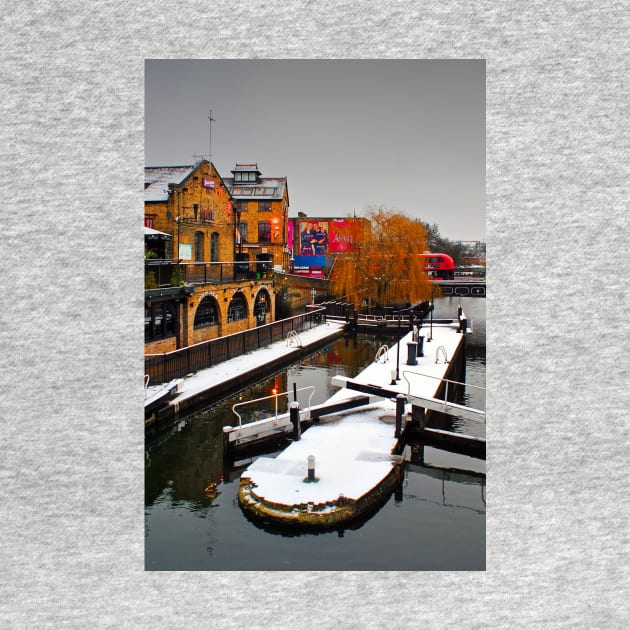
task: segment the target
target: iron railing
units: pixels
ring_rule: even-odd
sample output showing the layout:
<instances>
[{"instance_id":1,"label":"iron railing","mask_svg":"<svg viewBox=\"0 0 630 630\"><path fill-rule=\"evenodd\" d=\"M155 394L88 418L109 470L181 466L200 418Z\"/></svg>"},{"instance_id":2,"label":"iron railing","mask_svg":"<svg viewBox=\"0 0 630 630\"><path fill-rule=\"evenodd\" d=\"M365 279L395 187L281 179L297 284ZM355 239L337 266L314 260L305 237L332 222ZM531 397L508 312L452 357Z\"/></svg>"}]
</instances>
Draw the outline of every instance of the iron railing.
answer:
<instances>
[{"instance_id":1,"label":"iron railing","mask_svg":"<svg viewBox=\"0 0 630 630\"><path fill-rule=\"evenodd\" d=\"M150 279L155 288L173 286L174 282L181 280L191 284L225 283L249 279L261 279L272 276L271 261L204 262L188 263L180 263L168 260L145 260L145 278Z\"/></svg>"},{"instance_id":2,"label":"iron railing","mask_svg":"<svg viewBox=\"0 0 630 630\"><path fill-rule=\"evenodd\" d=\"M166 382L214 365L268 345L276 341L285 339L290 331L302 332L325 321L325 309L320 309L229 335L203 342L177 350L160 354L145 355L145 373L154 384Z\"/></svg>"}]
</instances>

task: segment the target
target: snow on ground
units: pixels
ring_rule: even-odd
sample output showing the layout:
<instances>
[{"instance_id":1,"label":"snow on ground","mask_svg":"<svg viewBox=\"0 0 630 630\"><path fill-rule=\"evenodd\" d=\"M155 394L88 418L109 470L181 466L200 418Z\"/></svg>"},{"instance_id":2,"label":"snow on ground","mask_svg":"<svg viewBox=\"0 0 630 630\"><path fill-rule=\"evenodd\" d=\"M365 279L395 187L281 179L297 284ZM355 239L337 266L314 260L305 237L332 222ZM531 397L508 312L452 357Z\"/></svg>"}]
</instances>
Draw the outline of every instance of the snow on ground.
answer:
<instances>
[{"instance_id":1,"label":"snow on ground","mask_svg":"<svg viewBox=\"0 0 630 630\"><path fill-rule=\"evenodd\" d=\"M313 426L275 458L259 457L240 477L250 479L255 485L255 494L266 501L291 506L307 503L320 504L336 501L340 495L352 499L357 499L376 487L391 472L392 462L391 452L396 443L395 434L395 403L388 399L384 399L361 410L348 412L332 422ZM407 366L407 342L411 342L411 332L402 339L398 366L400 379L395 385L391 385L392 373L396 371L397 359L396 344L389 349L382 362L374 362L353 379L358 382L407 393L432 397L439 386L439 380L424 375L442 377L448 367L437 348L442 347L450 361L463 337L456 329L446 326L433 326L433 340L424 344L424 357L419 357L417 366ZM306 483L309 455L315 456L315 475L319 480L314 483ZM356 392L343 388L328 400L337 402L355 396ZM423 328L420 334L428 336L428 331Z\"/></svg>"},{"instance_id":2,"label":"snow on ground","mask_svg":"<svg viewBox=\"0 0 630 630\"><path fill-rule=\"evenodd\" d=\"M185 399L192 397L217 385L289 354L296 349L295 339L289 342L285 339L213 366L199 371L193 375L185 377L179 387L178 394L173 402L180 402ZM327 322L297 334L302 346L307 346L335 335L343 329L343 324L334 322Z\"/></svg>"}]
</instances>

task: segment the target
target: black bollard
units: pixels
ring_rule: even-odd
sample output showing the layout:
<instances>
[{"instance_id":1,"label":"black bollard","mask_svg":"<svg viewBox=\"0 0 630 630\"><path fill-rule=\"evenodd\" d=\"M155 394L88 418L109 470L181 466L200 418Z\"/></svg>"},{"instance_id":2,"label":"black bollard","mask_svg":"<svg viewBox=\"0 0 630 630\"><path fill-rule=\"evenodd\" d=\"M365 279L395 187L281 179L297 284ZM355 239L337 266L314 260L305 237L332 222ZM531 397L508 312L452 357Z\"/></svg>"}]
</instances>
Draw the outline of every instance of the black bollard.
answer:
<instances>
[{"instance_id":1,"label":"black bollard","mask_svg":"<svg viewBox=\"0 0 630 630\"><path fill-rule=\"evenodd\" d=\"M467 328L467 321L469 321L465 318L462 318L460 324L460 331L462 334L466 334Z\"/></svg>"},{"instance_id":2,"label":"black bollard","mask_svg":"<svg viewBox=\"0 0 630 630\"><path fill-rule=\"evenodd\" d=\"M308 482L312 482L316 481L315 472L315 455L309 455L307 459L307 478Z\"/></svg>"},{"instance_id":3,"label":"black bollard","mask_svg":"<svg viewBox=\"0 0 630 630\"><path fill-rule=\"evenodd\" d=\"M414 342L408 342L407 345L408 350L407 365L417 365L417 344Z\"/></svg>"},{"instance_id":4,"label":"black bollard","mask_svg":"<svg viewBox=\"0 0 630 630\"><path fill-rule=\"evenodd\" d=\"M290 419L293 426L293 440L298 441L301 439L300 414L299 409L299 402L294 401L290 403Z\"/></svg>"},{"instance_id":5,"label":"black bollard","mask_svg":"<svg viewBox=\"0 0 630 630\"><path fill-rule=\"evenodd\" d=\"M424 355L423 350L424 336L419 335L418 337L417 348L417 357L423 357Z\"/></svg>"}]
</instances>

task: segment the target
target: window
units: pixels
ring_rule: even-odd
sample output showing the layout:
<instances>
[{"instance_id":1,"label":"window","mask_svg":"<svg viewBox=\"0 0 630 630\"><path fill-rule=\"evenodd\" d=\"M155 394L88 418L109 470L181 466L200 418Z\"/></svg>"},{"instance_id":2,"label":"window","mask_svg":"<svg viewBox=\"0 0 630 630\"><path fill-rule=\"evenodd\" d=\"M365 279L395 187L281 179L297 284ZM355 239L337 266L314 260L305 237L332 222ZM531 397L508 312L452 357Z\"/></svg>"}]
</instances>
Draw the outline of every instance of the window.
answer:
<instances>
[{"instance_id":1,"label":"window","mask_svg":"<svg viewBox=\"0 0 630 630\"><path fill-rule=\"evenodd\" d=\"M232 322L248 318L247 317L247 306L245 298L241 292L235 293L230 302L228 308L227 321Z\"/></svg>"},{"instance_id":2,"label":"window","mask_svg":"<svg viewBox=\"0 0 630 630\"><path fill-rule=\"evenodd\" d=\"M176 334L176 315L175 305L167 302L160 302L147 305L145 305L145 342L172 336Z\"/></svg>"},{"instance_id":3,"label":"window","mask_svg":"<svg viewBox=\"0 0 630 630\"><path fill-rule=\"evenodd\" d=\"M238 222L237 227L235 238L236 243L248 243L248 233L247 222Z\"/></svg>"},{"instance_id":4,"label":"window","mask_svg":"<svg viewBox=\"0 0 630 630\"><path fill-rule=\"evenodd\" d=\"M203 248L204 234L200 230L195 233L195 247L194 258L195 262L199 262L203 261Z\"/></svg>"},{"instance_id":5,"label":"window","mask_svg":"<svg viewBox=\"0 0 630 630\"><path fill-rule=\"evenodd\" d=\"M247 212L248 208L248 202L246 201L239 201L235 202L235 211L238 212Z\"/></svg>"},{"instance_id":6,"label":"window","mask_svg":"<svg viewBox=\"0 0 630 630\"><path fill-rule=\"evenodd\" d=\"M258 210L261 211L271 211L271 202L269 201L259 201L258 204Z\"/></svg>"},{"instance_id":7,"label":"window","mask_svg":"<svg viewBox=\"0 0 630 630\"><path fill-rule=\"evenodd\" d=\"M234 172L234 183L240 183L257 182L257 175L255 171L250 172L244 171Z\"/></svg>"},{"instance_id":8,"label":"window","mask_svg":"<svg viewBox=\"0 0 630 630\"><path fill-rule=\"evenodd\" d=\"M206 296L200 302L195 314L194 325L193 324L194 329L218 325L219 321L218 313L215 300L211 296Z\"/></svg>"},{"instance_id":9,"label":"window","mask_svg":"<svg viewBox=\"0 0 630 630\"><path fill-rule=\"evenodd\" d=\"M259 222L258 227L258 242L271 242L271 222Z\"/></svg>"},{"instance_id":10,"label":"window","mask_svg":"<svg viewBox=\"0 0 630 630\"><path fill-rule=\"evenodd\" d=\"M219 235L216 231L211 234L210 249L210 254L211 262L219 262Z\"/></svg>"}]
</instances>

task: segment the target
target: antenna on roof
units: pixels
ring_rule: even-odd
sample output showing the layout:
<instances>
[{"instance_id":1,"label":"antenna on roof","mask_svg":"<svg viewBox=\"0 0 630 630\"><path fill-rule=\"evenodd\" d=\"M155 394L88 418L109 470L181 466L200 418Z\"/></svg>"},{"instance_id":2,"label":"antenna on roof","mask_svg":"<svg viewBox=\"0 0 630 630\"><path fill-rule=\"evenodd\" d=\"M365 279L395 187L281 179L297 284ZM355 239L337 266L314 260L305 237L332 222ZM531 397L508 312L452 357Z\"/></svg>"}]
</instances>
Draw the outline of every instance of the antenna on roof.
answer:
<instances>
[{"instance_id":1,"label":"antenna on roof","mask_svg":"<svg viewBox=\"0 0 630 630\"><path fill-rule=\"evenodd\" d=\"M209 122L209 161L211 164L212 160L212 122L217 122L212 117L212 109L210 109L209 112L210 114L208 118Z\"/></svg>"}]
</instances>

